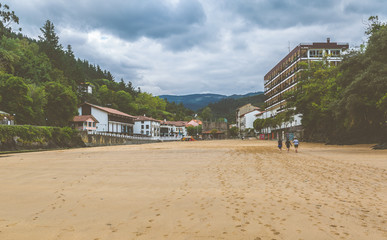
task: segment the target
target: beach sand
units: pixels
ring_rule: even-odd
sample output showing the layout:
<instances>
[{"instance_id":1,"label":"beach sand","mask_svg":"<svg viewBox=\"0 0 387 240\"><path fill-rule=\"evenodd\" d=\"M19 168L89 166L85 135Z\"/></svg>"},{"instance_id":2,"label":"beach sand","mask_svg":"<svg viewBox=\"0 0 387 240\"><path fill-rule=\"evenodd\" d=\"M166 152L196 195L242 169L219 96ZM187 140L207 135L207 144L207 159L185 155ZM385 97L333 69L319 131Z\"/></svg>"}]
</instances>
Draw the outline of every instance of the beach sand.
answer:
<instances>
[{"instance_id":1,"label":"beach sand","mask_svg":"<svg viewBox=\"0 0 387 240\"><path fill-rule=\"evenodd\" d=\"M89 148L0 155L0 240L30 239L88 239L92 240L131 239L303 239L387 239L387 150L371 150L371 145L333 146L310 143L300 143L299 153L283 151L279 152L274 141L243 140L223 140L217 141L178 142Z\"/></svg>"}]
</instances>

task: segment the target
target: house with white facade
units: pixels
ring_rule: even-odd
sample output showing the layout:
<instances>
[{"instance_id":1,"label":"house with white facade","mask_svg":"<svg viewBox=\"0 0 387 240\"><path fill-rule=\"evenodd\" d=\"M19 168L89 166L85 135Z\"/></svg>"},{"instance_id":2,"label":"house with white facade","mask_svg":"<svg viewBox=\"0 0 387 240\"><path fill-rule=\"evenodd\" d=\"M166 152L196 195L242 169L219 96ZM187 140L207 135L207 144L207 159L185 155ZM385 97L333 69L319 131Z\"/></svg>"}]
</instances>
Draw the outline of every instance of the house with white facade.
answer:
<instances>
[{"instance_id":1,"label":"house with white facade","mask_svg":"<svg viewBox=\"0 0 387 240\"><path fill-rule=\"evenodd\" d=\"M82 115L80 116L75 116L73 119L73 124L74 128L80 131L86 131L89 133L95 133L97 129L97 128L96 124L99 123L97 119L91 115Z\"/></svg>"},{"instance_id":2,"label":"house with white facade","mask_svg":"<svg viewBox=\"0 0 387 240\"><path fill-rule=\"evenodd\" d=\"M113 133L125 134L129 135L133 135L133 131L134 121L135 117L112 108L104 107L99 106L85 102L78 108L78 111L81 116L90 115L94 117L98 122L96 125L96 132Z\"/></svg>"},{"instance_id":3,"label":"house with white facade","mask_svg":"<svg viewBox=\"0 0 387 240\"><path fill-rule=\"evenodd\" d=\"M137 116L135 120L134 121L134 125L133 130L134 134L143 135L151 137L160 137L160 120L157 120L149 117L143 116Z\"/></svg>"},{"instance_id":4,"label":"house with white facade","mask_svg":"<svg viewBox=\"0 0 387 240\"><path fill-rule=\"evenodd\" d=\"M261 112L259 108L254 106L251 104L247 104L237 109L236 114L236 124L238 128L242 131L243 131L249 128L253 128L253 123L257 117L255 115Z\"/></svg>"},{"instance_id":5,"label":"house with white facade","mask_svg":"<svg viewBox=\"0 0 387 240\"><path fill-rule=\"evenodd\" d=\"M254 127L254 122L257 118L257 116L255 116L261 112L257 109L256 109L254 110L253 110L241 115L240 118L240 124L241 128L240 128L242 131L248 129L253 129Z\"/></svg>"},{"instance_id":6,"label":"house with white facade","mask_svg":"<svg viewBox=\"0 0 387 240\"><path fill-rule=\"evenodd\" d=\"M78 91L82 93L86 93L91 94L93 93L93 90L94 86L92 84L88 83L83 83L78 86Z\"/></svg>"},{"instance_id":7,"label":"house with white facade","mask_svg":"<svg viewBox=\"0 0 387 240\"><path fill-rule=\"evenodd\" d=\"M161 122L160 129L160 136L163 137L172 137L180 139L188 135L187 134L186 125L187 123L183 121L167 121L165 120Z\"/></svg>"}]
</instances>

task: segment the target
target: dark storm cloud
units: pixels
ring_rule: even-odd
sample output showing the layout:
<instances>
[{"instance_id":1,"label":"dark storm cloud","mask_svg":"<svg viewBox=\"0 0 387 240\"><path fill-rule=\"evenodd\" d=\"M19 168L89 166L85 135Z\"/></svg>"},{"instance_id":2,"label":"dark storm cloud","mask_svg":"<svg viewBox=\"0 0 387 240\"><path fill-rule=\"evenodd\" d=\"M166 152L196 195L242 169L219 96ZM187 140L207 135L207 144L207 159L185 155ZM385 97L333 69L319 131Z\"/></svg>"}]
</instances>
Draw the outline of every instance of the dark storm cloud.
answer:
<instances>
[{"instance_id":1,"label":"dark storm cloud","mask_svg":"<svg viewBox=\"0 0 387 240\"><path fill-rule=\"evenodd\" d=\"M333 24L336 22L343 22L353 21L349 14L356 13L363 13L378 12L382 13L387 11L387 5L384 0L376 1L376 4L370 4L366 1L361 1L313 0L246 0L244 1L223 1L222 5L226 11L232 12L236 14L240 17L246 20L251 24L256 25L262 28L273 29L283 29L295 26L305 26Z\"/></svg>"},{"instance_id":2,"label":"dark storm cloud","mask_svg":"<svg viewBox=\"0 0 387 240\"><path fill-rule=\"evenodd\" d=\"M111 5L99 7L88 14L90 20L88 24L95 28L101 28L106 31L118 34L121 38L134 40L140 37L159 38L166 38L172 35L185 34L194 24L202 24L205 19L203 10L198 2L193 0L185 0L180 2L174 7L169 7L157 0L150 0L151 1L124 2L123 1L115 2ZM123 2L122 4L118 2Z\"/></svg>"},{"instance_id":3,"label":"dark storm cloud","mask_svg":"<svg viewBox=\"0 0 387 240\"><path fill-rule=\"evenodd\" d=\"M20 6L24 20L25 19L30 23L42 26L47 19L51 20L55 26L68 26L85 31L92 29L97 29L103 32L113 34L125 40L134 41L142 37L146 37L154 39L166 39L170 37L174 38L173 42L177 43L178 49L190 48L197 43L195 40L188 41L183 37L178 37L187 33L192 33L192 29L204 24L206 17L203 9L200 3L196 0L184 0L180 1L174 5L157 0L137 1L130 1L112 0L108 1L94 0L85 0L72 3L65 1L38 1L33 4L27 3L29 6L28 11ZM180 38L183 42L177 42ZM39 17L37 17L37 12L39 12ZM19 4L15 1L14 5Z\"/></svg>"}]
</instances>

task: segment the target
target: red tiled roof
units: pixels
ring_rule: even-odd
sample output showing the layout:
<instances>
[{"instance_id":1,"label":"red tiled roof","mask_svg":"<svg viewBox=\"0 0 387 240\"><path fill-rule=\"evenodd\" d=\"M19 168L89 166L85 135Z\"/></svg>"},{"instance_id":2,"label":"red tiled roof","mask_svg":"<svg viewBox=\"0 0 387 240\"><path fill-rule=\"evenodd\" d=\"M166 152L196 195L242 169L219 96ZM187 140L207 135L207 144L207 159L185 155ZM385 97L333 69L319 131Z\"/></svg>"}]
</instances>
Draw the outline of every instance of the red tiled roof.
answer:
<instances>
[{"instance_id":1,"label":"red tiled roof","mask_svg":"<svg viewBox=\"0 0 387 240\"><path fill-rule=\"evenodd\" d=\"M202 125L202 121L195 119L193 119L187 123L186 122L186 126L195 126Z\"/></svg>"},{"instance_id":2,"label":"red tiled roof","mask_svg":"<svg viewBox=\"0 0 387 240\"><path fill-rule=\"evenodd\" d=\"M106 112L112 114L123 116L131 118L137 118L133 116L122 112L115 109L110 108L106 107L103 107L96 105L88 103L84 103L87 104L101 110Z\"/></svg>"},{"instance_id":3,"label":"red tiled roof","mask_svg":"<svg viewBox=\"0 0 387 240\"><path fill-rule=\"evenodd\" d=\"M184 121L162 121L161 124L166 125L173 125L178 127L182 127L186 125L186 122Z\"/></svg>"},{"instance_id":4,"label":"red tiled roof","mask_svg":"<svg viewBox=\"0 0 387 240\"><path fill-rule=\"evenodd\" d=\"M73 121L74 122L84 122L91 118L91 120L92 118L94 122L99 123L99 122L94 116L90 115L81 115L79 116L74 116Z\"/></svg>"},{"instance_id":5,"label":"red tiled roof","mask_svg":"<svg viewBox=\"0 0 387 240\"><path fill-rule=\"evenodd\" d=\"M256 108L255 109L245 113L239 116L241 116L241 117L245 115L254 111L259 111L259 108L258 107Z\"/></svg>"},{"instance_id":6,"label":"red tiled roof","mask_svg":"<svg viewBox=\"0 0 387 240\"><path fill-rule=\"evenodd\" d=\"M254 115L257 116L262 115L262 114L266 112L267 111L262 111Z\"/></svg>"},{"instance_id":7,"label":"red tiled roof","mask_svg":"<svg viewBox=\"0 0 387 240\"><path fill-rule=\"evenodd\" d=\"M142 116L134 116L136 117L135 121L152 121L161 122L161 121L150 117Z\"/></svg>"}]
</instances>

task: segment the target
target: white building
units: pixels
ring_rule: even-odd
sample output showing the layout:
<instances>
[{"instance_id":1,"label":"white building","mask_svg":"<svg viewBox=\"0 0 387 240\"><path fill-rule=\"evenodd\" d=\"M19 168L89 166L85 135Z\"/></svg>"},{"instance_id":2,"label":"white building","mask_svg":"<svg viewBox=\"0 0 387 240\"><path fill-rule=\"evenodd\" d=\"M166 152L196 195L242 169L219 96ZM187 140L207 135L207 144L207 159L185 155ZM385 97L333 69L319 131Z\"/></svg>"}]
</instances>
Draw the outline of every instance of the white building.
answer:
<instances>
[{"instance_id":1,"label":"white building","mask_svg":"<svg viewBox=\"0 0 387 240\"><path fill-rule=\"evenodd\" d=\"M133 130L135 135L136 134L143 135L151 137L160 137L160 120L157 120L149 117L143 116L137 116L135 120L134 121L134 125Z\"/></svg>"},{"instance_id":2,"label":"white building","mask_svg":"<svg viewBox=\"0 0 387 240\"><path fill-rule=\"evenodd\" d=\"M165 121L165 120L161 122L160 129L160 136L163 137L172 137L180 139L188 135L187 134L186 125L187 123L183 121Z\"/></svg>"},{"instance_id":3,"label":"white building","mask_svg":"<svg viewBox=\"0 0 387 240\"><path fill-rule=\"evenodd\" d=\"M306 43L300 44L296 47L272 68L264 77L265 97L265 112L258 117L265 119L274 117L279 113L283 112L286 108L286 93L295 90L300 79L300 72L303 70L300 63L304 62L309 63L312 61L320 61L324 59L331 65L334 66L338 65L342 58L343 52L350 46L346 43L339 43L331 42L328 37L327 42L317 42L308 44ZM273 129L268 128L264 129L264 133L269 133L276 131L278 136L272 134L272 138L281 137L283 138L286 131L296 132L302 130L301 122L302 116L299 114L294 116L293 120Z\"/></svg>"},{"instance_id":4,"label":"white building","mask_svg":"<svg viewBox=\"0 0 387 240\"><path fill-rule=\"evenodd\" d=\"M133 129L134 121L135 117L130 115L111 108L98 106L85 102L78 109L79 115L90 115L94 117L98 122L96 125L96 132L119 133L131 135L133 134Z\"/></svg>"},{"instance_id":5,"label":"white building","mask_svg":"<svg viewBox=\"0 0 387 240\"><path fill-rule=\"evenodd\" d=\"M241 128L240 128L242 131L247 129L251 129L254 128L254 122L257 118L257 116L255 116L261 112L258 110L253 110L251 111L246 113L240 116L240 124Z\"/></svg>"},{"instance_id":6,"label":"white building","mask_svg":"<svg viewBox=\"0 0 387 240\"><path fill-rule=\"evenodd\" d=\"M249 128L253 128L253 123L257 117L255 115L259 113L260 112L258 107L256 107L251 104L247 104L237 109L236 114L236 124L238 128L242 131L243 131Z\"/></svg>"}]
</instances>

